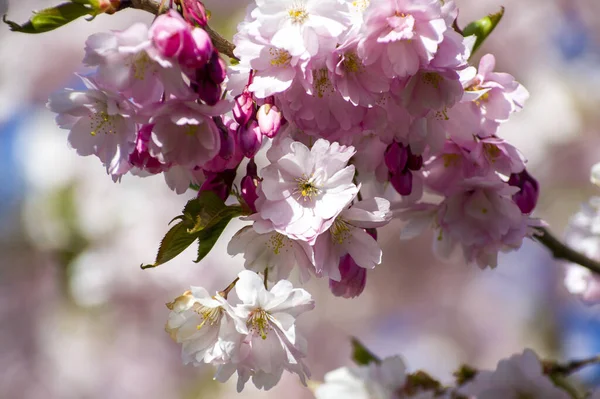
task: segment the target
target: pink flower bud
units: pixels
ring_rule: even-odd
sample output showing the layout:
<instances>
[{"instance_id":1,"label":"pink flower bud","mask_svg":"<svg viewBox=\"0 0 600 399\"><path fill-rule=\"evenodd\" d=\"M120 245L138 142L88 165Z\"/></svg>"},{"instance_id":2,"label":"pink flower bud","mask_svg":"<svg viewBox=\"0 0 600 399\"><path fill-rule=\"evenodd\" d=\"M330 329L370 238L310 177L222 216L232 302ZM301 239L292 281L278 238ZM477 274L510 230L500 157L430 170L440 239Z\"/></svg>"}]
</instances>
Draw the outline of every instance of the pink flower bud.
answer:
<instances>
[{"instance_id":1,"label":"pink flower bud","mask_svg":"<svg viewBox=\"0 0 600 399\"><path fill-rule=\"evenodd\" d=\"M347 298L351 298L359 296L364 290L366 283L366 269L358 266L351 256L347 254L340 259L339 268L341 276L341 281L338 282L330 279L329 286L331 291L335 296Z\"/></svg>"},{"instance_id":2,"label":"pink flower bud","mask_svg":"<svg viewBox=\"0 0 600 399\"><path fill-rule=\"evenodd\" d=\"M396 142L394 142L388 146L384 154L384 159L385 163L389 170L393 173L398 173L402 172L405 168L407 162L408 156L408 152L406 147Z\"/></svg>"},{"instance_id":3,"label":"pink flower bud","mask_svg":"<svg viewBox=\"0 0 600 399\"><path fill-rule=\"evenodd\" d=\"M129 156L129 162L131 165L151 174L155 174L160 173L168 169L167 165L163 164L157 159L151 156L148 150L148 143L154 124L147 124L142 126L138 132L135 149Z\"/></svg>"},{"instance_id":4,"label":"pink flower bud","mask_svg":"<svg viewBox=\"0 0 600 399\"><path fill-rule=\"evenodd\" d=\"M161 55L167 58L178 57L186 45L190 46L190 26L175 10L169 10L169 12L158 16L150 28L149 35L152 42Z\"/></svg>"},{"instance_id":5,"label":"pink flower bud","mask_svg":"<svg viewBox=\"0 0 600 399\"><path fill-rule=\"evenodd\" d=\"M256 154L260 148L262 143L262 134L257 122L253 121L249 124L240 126L238 130L238 143L244 156L251 158Z\"/></svg>"},{"instance_id":6,"label":"pink flower bud","mask_svg":"<svg viewBox=\"0 0 600 399\"><path fill-rule=\"evenodd\" d=\"M411 170L416 171L420 170L422 168L423 164L423 159L422 155L416 155L411 152L410 147L408 147L408 157L406 167Z\"/></svg>"},{"instance_id":7,"label":"pink flower bud","mask_svg":"<svg viewBox=\"0 0 600 399\"><path fill-rule=\"evenodd\" d=\"M241 181L241 195L243 199L252 211L254 213L256 213L255 202L258 197L256 190L258 183L258 179L256 163L251 158L247 166L247 171L246 176L243 177Z\"/></svg>"},{"instance_id":8,"label":"pink flower bud","mask_svg":"<svg viewBox=\"0 0 600 399\"><path fill-rule=\"evenodd\" d=\"M208 75L212 81L218 84L223 83L227 76L227 66L224 61L220 57L218 51L213 51L210 60L209 64L207 65Z\"/></svg>"},{"instance_id":9,"label":"pink flower bud","mask_svg":"<svg viewBox=\"0 0 600 399\"><path fill-rule=\"evenodd\" d=\"M236 174L236 169L230 169L217 173L204 171L206 179L200 188L198 196L199 194L205 191L211 191L215 193L218 197L224 201L229 197L231 190Z\"/></svg>"},{"instance_id":10,"label":"pink flower bud","mask_svg":"<svg viewBox=\"0 0 600 399\"><path fill-rule=\"evenodd\" d=\"M193 24L197 24L200 26L205 26L207 22L207 17L205 9L203 4L198 0L180 0L184 15L186 20Z\"/></svg>"},{"instance_id":11,"label":"pink flower bud","mask_svg":"<svg viewBox=\"0 0 600 399\"><path fill-rule=\"evenodd\" d=\"M513 195L512 198L523 214L527 214L532 212L536 206L539 195L539 185L536 179L529 175L527 171L523 169L523 172L516 174L512 174L509 179L508 184L512 186L519 187L521 190Z\"/></svg>"},{"instance_id":12,"label":"pink flower bud","mask_svg":"<svg viewBox=\"0 0 600 399\"><path fill-rule=\"evenodd\" d=\"M254 102L251 93L246 89L244 89L243 93L235 98L235 102L233 108L233 114L236 121L241 125L245 125L252 118L254 111ZM260 125L260 119L259 122Z\"/></svg>"},{"instance_id":13,"label":"pink flower bud","mask_svg":"<svg viewBox=\"0 0 600 399\"><path fill-rule=\"evenodd\" d=\"M276 136L281 126L282 122L282 114L279 110L277 106L269 104L263 104L259 109L257 114L257 118L260 129L263 134L270 138L272 138Z\"/></svg>"},{"instance_id":14,"label":"pink flower bud","mask_svg":"<svg viewBox=\"0 0 600 399\"><path fill-rule=\"evenodd\" d=\"M206 76L203 72L203 69L198 69L196 76L197 81L191 85L192 87L198 95L200 99L209 105L214 105L218 103L221 98L222 90L221 86L206 78Z\"/></svg>"},{"instance_id":15,"label":"pink flower bud","mask_svg":"<svg viewBox=\"0 0 600 399\"><path fill-rule=\"evenodd\" d=\"M158 16L152 25L149 32L150 38L152 42L161 55L166 58L175 58L181 65L191 68L200 68L207 64L211 58L214 51L210 36L202 29L198 28L194 28L188 23L174 10L169 10L169 12Z\"/></svg>"},{"instance_id":16,"label":"pink flower bud","mask_svg":"<svg viewBox=\"0 0 600 399\"><path fill-rule=\"evenodd\" d=\"M391 173L390 181L395 190L401 195L406 196L410 195L412 191L412 183L413 179L412 172L408 170L400 173Z\"/></svg>"}]
</instances>

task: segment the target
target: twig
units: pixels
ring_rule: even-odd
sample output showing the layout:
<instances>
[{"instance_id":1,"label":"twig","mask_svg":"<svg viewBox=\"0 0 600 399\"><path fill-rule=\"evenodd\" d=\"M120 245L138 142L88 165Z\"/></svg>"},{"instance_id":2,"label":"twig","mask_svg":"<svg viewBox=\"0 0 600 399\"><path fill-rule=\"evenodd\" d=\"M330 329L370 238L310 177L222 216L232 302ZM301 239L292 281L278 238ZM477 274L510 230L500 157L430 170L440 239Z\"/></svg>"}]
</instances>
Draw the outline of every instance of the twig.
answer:
<instances>
[{"instance_id":1,"label":"twig","mask_svg":"<svg viewBox=\"0 0 600 399\"><path fill-rule=\"evenodd\" d=\"M549 375L552 374L556 374L569 375L576 372L585 367L596 364L600 364L600 354L595 356L587 359L578 360L574 360L564 364L560 364L551 362L545 362L544 369L544 373Z\"/></svg>"},{"instance_id":2,"label":"twig","mask_svg":"<svg viewBox=\"0 0 600 399\"><path fill-rule=\"evenodd\" d=\"M555 259L560 259L580 265L596 273L600 274L600 263L569 247L558 239L544 227L540 227L536 229L540 234L533 237L550 250Z\"/></svg>"},{"instance_id":3,"label":"twig","mask_svg":"<svg viewBox=\"0 0 600 399\"><path fill-rule=\"evenodd\" d=\"M213 30L207 25L204 28L209 35L216 49L222 54L239 61L239 59L234 55L233 51L235 47L231 42L224 38L217 32ZM154 0L125 0L127 1L122 1L120 9L129 8L133 8L143 10L151 13L155 15L159 14L159 4Z\"/></svg>"}]
</instances>

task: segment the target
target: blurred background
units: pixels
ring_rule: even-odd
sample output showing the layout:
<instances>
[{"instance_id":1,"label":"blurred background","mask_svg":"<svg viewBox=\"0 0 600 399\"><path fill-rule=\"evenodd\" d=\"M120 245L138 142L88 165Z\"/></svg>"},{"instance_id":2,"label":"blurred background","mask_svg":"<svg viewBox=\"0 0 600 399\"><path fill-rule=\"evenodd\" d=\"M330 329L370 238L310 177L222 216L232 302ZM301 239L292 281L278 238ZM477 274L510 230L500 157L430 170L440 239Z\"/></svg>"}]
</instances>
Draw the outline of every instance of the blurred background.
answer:
<instances>
[{"instance_id":1,"label":"blurred background","mask_svg":"<svg viewBox=\"0 0 600 399\"><path fill-rule=\"evenodd\" d=\"M193 264L194 253L187 252L160 268L142 271L138 265L152 261L167 224L194 193L177 196L166 187L161 177L137 178L127 175L120 184L113 183L95 158L80 158L67 147L66 132L55 127L52 114L43 106L52 91L77 84L73 73L81 70L84 43L89 34L110 29L126 29L133 21L151 22L152 16L137 10L127 10L112 16L100 16L91 22L80 20L53 32L37 36L9 32L5 25L0 26L0 371L0 399L109 399L281 398L312 398L310 391L302 387L294 376L285 375L279 386L265 394L248 385L242 395L235 395L235 378L224 386L212 381L213 369L182 366L179 348L163 330L168 311L164 305L192 285L201 285L212 291L224 288L242 268L240 259L227 256L225 244L240 225L230 225L212 253L200 264ZM398 241L400 224L394 222L380 232L385 262L369 274L367 288L359 298L346 300L330 296L326 281L311 281L306 288L316 298L317 308L298 323L310 344L307 362L317 382L330 370L351 363L349 337L356 336L379 356L402 354L411 370L424 369L443 381L451 382L453 372L463 361L478 367L494 368L498 360L529 347L550 358L566 360L600 353L600 307L587 307L564 291L562 266L553 261L543 246L527 241L520 251L502 256L498 269L481 271L458 260L441 264L431 254L431 235L406 242ZM511 73L529 89L531 97L525 109L501 129L501 135L520 148L529 160L529 172L541 181L542 192L536 215L549 222L554 232L561 235L569 219L590 196L600 194L589 182L589 168L600 159L600 4L595 0L458 0L460 25L506 6L505 18L477 55L495 52L498 70ZM214 27L231 39L248 0L206 0ZM9 13L10 20L25 21L33 10L55 5L59 0L0 0L0 14ZM592 369L578 377L591 387L600 382L600 374Z\"/></svg>"}]
</instances>

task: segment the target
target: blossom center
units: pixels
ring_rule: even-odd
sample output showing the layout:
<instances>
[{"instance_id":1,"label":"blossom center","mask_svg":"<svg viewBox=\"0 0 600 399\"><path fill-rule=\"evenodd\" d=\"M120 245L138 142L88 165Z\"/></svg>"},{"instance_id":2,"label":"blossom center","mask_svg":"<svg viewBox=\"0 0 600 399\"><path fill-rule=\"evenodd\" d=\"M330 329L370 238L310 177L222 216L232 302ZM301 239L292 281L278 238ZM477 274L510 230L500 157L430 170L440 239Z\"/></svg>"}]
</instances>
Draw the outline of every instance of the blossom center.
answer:
<instances>
[{"instance_id":1,"label":"blossom center","mask_svg":"<svg viewBox=\"0 0 600 399\"><path fill-rule=\"evenodd\" d=\"M342 244L350 235L350 228L349 224L340 218L336 218L331 228L331 234L333 238L338 244Z\"/></svg>"},{"instance_id":2,"label":"blossom center","mask_svg":"<svg viewBox=\"0 0 600 399\"><path fill-rule=\"evenodd\" d=\"M271 48L269 52L271 56L271 60L270 62L272 66L279 67L285 67L289 66L292 57L289 52L283 49L279 49Z\"/></svg>"},{"instance_id":3,"label":"blossom center","mask_svg":"<svg viewBox=\"0 0 600 399\"><path fill-rule=\"evenodd\" d=\"M133 75L135 79L140 80L144 80L148 69L151 63L151 59L150 59L145 51L143 51L137 56L136 56L131 66L133 71Z\"/></svg>"},{"instance_id":4,"label":"blossom center","mask_svg":"<svg viewBox=\"0 0 600 399\"><path fill-rule=\"evenodd\" d=\"M297 182L297 188L295 193L298 194L298 199L303 199L304 201L311 200L320 193L320 190L315 183L315 179L311 176L309 179L305 174L301 177L294 180Z\"/></svg>"},{"instance_id":5,"label":"blossom center","mask_svg":"<svg viewBox=\"0 0 600 399\"><path fill-rule=\"evenodd\" d=\"M195 136L198 130L198 126L196 125L186 125L184 129L185 134L189 136Z\"/></svg>"},{"instance_id":6,"label":"blossom center","mask_svg":"<svg viewBox=\"0 0 600 399\"><path fill-rule=\"evenodd\" d=\"M202 318L202 322L197 326L198 331L207 323L212 326L219 323L222 316L223 309L219 306L213 308L204 306L198 303L195 303L193 309Z\"/></svg>"},{"instance_id":7,"label":"blossom center","mask_svg":"<svg viewBox=\"0 0 600 399\"><path fill-rule=\"evenodd\" d=\"M263 340L267 338L268 331L272 328L269 323L270 314L263 309L259 308L251 312L247 322L247 326L251 333L259 334Z\"/></svg>"},{"instance_id":8,"label":"blossom center","mask_svg":"<svg viewBox=\"0 0 600 399\"><path fill-rule=\"evenodd\" d=\"M330 81L328 71L325 67L317 71L313 71L313 84L316 94L319 98L323 98L324 94L327 92L334 92L334 88Z\"/></svg>"},{"instance_id":9,"label":"blossom center","mask_svg":"<svg viewBox=\"0 0 600 399\"><path fill-rule=\"evenodd\" d=\"M106 112L102 111L94 114L91 118L91 130L90 135L95 136L99 133L109 134L110 133L116 133L115 124L115 120L118 116L117 115L113 116L110 115Z\"/></svg>"},{"instance_id":10,"label":"blossom center","mask_svg":"<svg viewBox=\"0 0 600 399\"><path fill-rule=\"evenodd\" d=\"M392 16L387 18L388 25L397 33L396 40L408 40L412 39L414 35L414 31L415 19L412 15L402 12L397 12Z\"/></svg>"},{"instance_id":11,"label":"blossom center","mask_svg":"<svg viewBox=\"0 0 600 399\"><path fill-rule=\"evenodd\" d=\"M292 21L292 23L301 25L302 24L308 19L309 15L303 5L299 4L301 5L296 5L292 7L292 8L288 10L288 14L290 18Z\"/></svg>"},{"instance_id":12,"label":"blossom center","mask_svg":"<svg viewBox=\"0 0 600 399\"><path fill-rule=\"evenodd\" d=\"M432 86L436 89L440 89L440 84L443 80L442 76L437 73L433 72L427 72L422 74L421 78L423 82L424 83Z\"/></svg>"},{"instance_id":13,"label":"blossom center","mask_svg":"<svg viewBox=\"0 0 600 399\"><path fill-rule=\"evenodd\" d=\"M502 153L502 151L497 146L493 144L485 143L483 146L485 152L488 156L488 160L489 159L491 163L494 163L497 157L498 158Z\"/></svg>"},{"instance_id":14,"label":"blossom center","mask_svg":"<svg viewBox=\"0 0 600 399\"><path fill-rule=\"evenodd\" d=\"M444 167L447 168L451 166L458 166L460 162L462 157L458 154L443 154L442 157L444 163Z\"/></svg>"},{"instance_id":15,"label":"blossom center","mask_svg":"<svg viewBox=\"0 0 600 399\"><path fill-rule=\"evenodd\" d=\"M370 3L370 0L354 0L351 4L353 11L359 12L363 12L366 10Z\"/></svg>"},{"instance_id":16,"label":"blossom center","mask_svg":"<svg viewBox=\"0 0 600 399\"><path fill-rule=\"evenodd\" d=\"M280 233L276 232L272 234L270 238L267 242L267 247L271 249L275 255L279 255L281 251L282 248L286 246L286 244L289 244L289 239Z\"/></svg>"},{"instance_id":17,"label":"blossom center","mask_svg":"<svg viewBox=\"0 0 600 399\"><path fill-rule=\"evenodd\" d=\"M344 59L342 63L345 71L347 72L354 73L358 72L362 70L363 66L362 62L356 53L357 52L351 51L353 52L348 52L344 54Z\"/></svg>"}]
</instances>

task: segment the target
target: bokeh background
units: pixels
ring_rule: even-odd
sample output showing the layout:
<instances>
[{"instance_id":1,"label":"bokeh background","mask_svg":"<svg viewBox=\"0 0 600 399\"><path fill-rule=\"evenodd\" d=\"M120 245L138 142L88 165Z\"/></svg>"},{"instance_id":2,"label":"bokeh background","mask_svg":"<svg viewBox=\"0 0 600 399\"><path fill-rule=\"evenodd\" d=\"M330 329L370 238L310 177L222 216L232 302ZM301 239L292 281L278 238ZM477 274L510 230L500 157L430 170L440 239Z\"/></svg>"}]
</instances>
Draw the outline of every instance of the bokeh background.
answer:
<instances>
[{"instance_id":1,"label":"bokeh background","mask_svg":"<svg viewBox=\"0 0 600 399\"><path fill-rule=\"evenodd\" d=\"M151 16L135 9L89 21L80 20L56 31L37 36L12 33L2 24L0 33L0 399L110 399L281 398L312 398L293 376L285 375L280 385L266 394L249 385L241 395L235 395L235 381L222 385L212 381L213 369L181 365L179 348L163 330L168 310L164 305L192 285L202 285L211 291L224 288L241 269L241 259L228 257L225 248L228 239L241 225L231 225L208 258L200 264L193 264L194 253L187 252L160 268L142 271L138 265L151 261L168 222L194 193L177 196L166 188L161 177L138 178L126 176L119 185L112 182L96 159L78 157L67 147L66 132L58 129L44 103L51 91L78 84L73 73L81 70L84 43L89 34L110 29L124 29L135 21L151 22ZM359 298L344 301L329 294L326 281L311 281L306 287L316 298L317 308L300 319L300 328L311 343L307 361L317 382L329 370L350 364L350 336L356 336L380 356L402 354L411 370L424 369L444 381L451 381L453 372L463 361L478 367L494 367L498 360L529 346L548 358L569 359L600 353L600 307L587 307L564 291L562 266L553 261L543 246L529 241L517 252L502 256L498 269L481 271L458 260L441 263L431 255L430 234L405 243L398 240L401 223L393 223L380 232L385 262L369 274L367 288ZM597 0L458 0L460 25L506 6L505 18L477 55L494 52L498 61L497 69L511 73L529 89L531 97L524 110L501 128L501 135L516 144L529 160L529 171L540 180L542 191L537 213L560 235L580 203L600 192L589 184L589 168L600 159L600 5ZM213 26L230 39L244 13L247 0L206 0ZM32 11L56 4L58 0L0 0L0 15L8 11L10 19L24 22ZM600 381L598 371L591 369L579 375L581 382L593 386Z\"/></svg>"}]
</instances>

